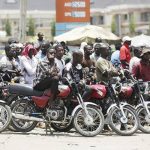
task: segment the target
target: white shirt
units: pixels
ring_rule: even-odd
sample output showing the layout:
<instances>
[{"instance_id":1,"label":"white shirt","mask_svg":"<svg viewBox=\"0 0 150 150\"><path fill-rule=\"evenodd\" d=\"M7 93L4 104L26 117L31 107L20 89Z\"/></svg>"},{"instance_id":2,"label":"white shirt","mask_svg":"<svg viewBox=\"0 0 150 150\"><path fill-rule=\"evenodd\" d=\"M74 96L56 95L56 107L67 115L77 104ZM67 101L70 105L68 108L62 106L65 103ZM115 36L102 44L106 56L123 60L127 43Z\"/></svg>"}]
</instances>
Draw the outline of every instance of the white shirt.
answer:
<instances>
[{"instance_id":1,"label":"white shirt","mask_svg":"<svg viewBox=\"0 0 150 150\"><path fill-rule=\"evenodd\" d=\"M22 73L24 77L25 83L26 84L30 85L31 87L33 84L33 80L35 79L36 75L36 70L38 62L36 58L34 57L33 56L31 60L29 57L22 56L21 59L21 65L20 63Z\"/></svg>"},{"instance_id":2,"label":"white shirt","mask_svg":"<svg viewBox=\"0 0 150 150\"><path fill-rule=\"evenodd\" d=\"M63 76L62 75L63 70L65 67L65 61L63 59L59 60L60 59L55 58L55 62L57 66L59 69L59 75Z\"/></svg>"},{"instance_id":3,"label":"white shirt","mask_svg":"<svg viewBox=\"0 0 150 150\"><path fill-rule=\"evenodd\" d=\"M0 69L2 66L2 69L7 69L12 70L13 69L13 65L12 65L13 63L15 67L16 64L15 59L14 60L13 58L11 62L7 57L8 56L3 56L0 61Z\"/></svg>"},{"instance_id":4,"label":"white shirt","mask_svg":"<svg viewBox=\"0 0 150 150\"><path fill-rule=\"evenodd\" d=\"M132 57L129 63L129 71L132 72L133 65L140 61L140 58L133 56L135 57Z\"/></svg>"}]
</instances>

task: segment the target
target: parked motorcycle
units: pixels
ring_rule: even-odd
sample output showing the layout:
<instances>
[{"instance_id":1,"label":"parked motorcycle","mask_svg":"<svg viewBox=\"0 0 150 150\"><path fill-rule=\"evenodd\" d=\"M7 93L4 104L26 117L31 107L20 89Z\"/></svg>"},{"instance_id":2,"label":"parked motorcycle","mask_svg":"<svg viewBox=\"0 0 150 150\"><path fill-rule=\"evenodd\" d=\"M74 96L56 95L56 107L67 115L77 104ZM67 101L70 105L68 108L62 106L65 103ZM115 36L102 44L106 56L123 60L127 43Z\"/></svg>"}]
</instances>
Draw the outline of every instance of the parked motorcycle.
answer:
<instances>
[{"instance_id":1,"label":"parked motorcycle","mask_svg":"<svg viewBox=\"0 0 150 150\"><path fill-rule=\"evenodd\" d=\"M73 80L69 81L66 77L65 80L67 81L68 85L64 85L64 84L59 85L59 92L60 92L55 100L52 105L49 105L49 99L51 96L51 92L52 91L48 90L41 92L33 90L33 88L24 85L18 84L9 84L8 89L9 93L14 94L16 94L22 96L22 98L14 103L12 107L12 126L18 131L24 132L28 132L34 129L37 124L37 122L45 122L46 126L46 131L48 131L48 127L50 130L51 124L53 128L64 130L62 129L69 130L72 128L72 124L73 124L77 132L84 136L94 136L100 133L103 128L104 124L104 117L99 106L93 103L87 102L84 103L80 94L78 88L76 84Z\"/></svg>"},{"instance_id":2,"label":"parked motorcycle","mask_svg":"<svg viewBox=\"0 0 150 150\"><path fill-rule=\"evenodd\" d=\"M10 107L9 107L5 101L1 99L0 102L0 132L5 131L8 127L11 121L12 116ZM1 91L4 87L5 88L6 85L2 83L0 85L0 89Z\"/></svg>"},{"instance_id":3,"label":"parked motorcycle","mask_svg":"<svg viewBox=\"0 0 150 150\"><path fill-rule=\"evenodd\" d=\"M126 71L126 73L125 75L129 82L128 84L130 85L122 87L121 86L122 91L121 89L119 96L121 100L122 99L126 101L134 106L135 106L139 119L139 128L142 132L146 133L150 133L150 100L149 102L150 94L149 90L150 88L150 83L148 82L144 82L136 80L130 72ZM123 94L124 93L125 93L127 94ZM124 96L126 95L126 97Z\"/></svg>"},{"instance_id":4,"label":"parked motorcycle","mask_svg":"<svg viewBox=\"0 0 150 150\"><path fill-rule=\"evenodd\" d=\"M116 78L116 82L113 84L111 83L111 79L108 83L89 85L89 86L92 90L91 94L89 95L89 99L87 100L94 102L100 106L102 107L104 115L105 115L105 124L108 124L112 130L116 132L117 134L126 136L134 134L138 129L139 125L138 117L136 112L134 108L132 106L125 102L122 102L120 98L119 97L120 91L120 87L119 89L121 83L119 80L119 78ZM124 93L125 95L127 94L125 93Z\"/></svg>"}]
</instances>

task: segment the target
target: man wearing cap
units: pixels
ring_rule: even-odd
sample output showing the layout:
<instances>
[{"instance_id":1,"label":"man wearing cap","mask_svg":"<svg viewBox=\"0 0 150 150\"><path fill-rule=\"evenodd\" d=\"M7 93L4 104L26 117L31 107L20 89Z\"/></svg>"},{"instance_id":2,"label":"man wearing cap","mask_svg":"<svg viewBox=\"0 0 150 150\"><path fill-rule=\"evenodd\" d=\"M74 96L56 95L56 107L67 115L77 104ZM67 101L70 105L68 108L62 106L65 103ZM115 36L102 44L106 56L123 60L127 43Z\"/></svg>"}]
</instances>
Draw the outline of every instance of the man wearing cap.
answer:
<instances>
[{"instance_id":1,"label":"man wearing cap","mask_svg":"<svg viewBox=\"0 0 150 150\"><path fill-rule=\"evenodd\" d=\"M150 81L150 49L146 48L145 47L142 51L141 56L140 54L141 59L138 63L134 64L133 69L132 67L132 72L133 76L137 78L138 79L142 79L144 82L149 81Z\"/></svg>"},{"instance_id":2,"label":"man wearing cap","mask_svg":"<svg viewBox=\"0 0 150 150\"><path fill-rule=\"evenodd\" d=\"M123 44L120 50L120 58L121 64L123 68L128 68L129 67L129 63L131 58L130 50L129 46L131 45L131 38L127 36L125 36L124 38L123 36L122 42L123 40Z\"/></svg>"}]
</instances>

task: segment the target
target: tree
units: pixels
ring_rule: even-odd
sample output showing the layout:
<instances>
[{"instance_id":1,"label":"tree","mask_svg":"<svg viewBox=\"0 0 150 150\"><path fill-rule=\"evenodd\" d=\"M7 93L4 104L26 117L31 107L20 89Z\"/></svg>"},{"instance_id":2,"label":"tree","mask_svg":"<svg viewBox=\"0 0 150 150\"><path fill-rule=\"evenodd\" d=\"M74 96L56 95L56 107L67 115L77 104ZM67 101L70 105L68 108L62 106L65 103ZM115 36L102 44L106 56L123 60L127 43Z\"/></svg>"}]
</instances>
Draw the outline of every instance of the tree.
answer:
<instances>
[{"instance_id":1,"label":"tree","mask_svg":"<svg viewBox=\"0 0 150 150\"><path fill-rule=\"evenodd\" d=\"M7 34L7 36L11 36L11 25L9 19L7 19L5 23L5 30Z\"/></svg>"},{"instance_id":2,"label":"tree","mask_svg":"<svg viewBox=\"0 0 150 150\"><path fill-rule=\"evenodd\" d=\"M135 29L136 25L135 23L134 16L132 14L130 18L129 29L130 33L133 34L135 33Z\"/></svg>"},{"instance_id":3,"label":"tree","mask_svg":"<svg viewBox=\"0 0 150 150\"><path fill-rule=\"evenodd\" d=\"M111 25L111 29L112 33L116 33L116 26L115 17L113 15Z\"/></svg>"},{"instance_id":4,"label":"tree","mask_svg":"<svg viewBox=\"0 0 150 150\"><path fill-rule=\"evenodd\" d=\"M35 34L35 23L33 18L31 17L30 16L28 23L28 28L27 35L30 36L34 36Z\"/></svg>"},{"instance_id":5,"label":"tree","mask_svg":"<svg viewBox=\"0 0 150 150\"><path fill-rule=\"evenodd\" d=\"M51 34L53 38L55 35L56 22L54 21L52 21L51 26Z\"/></svg>"}]
</instances>

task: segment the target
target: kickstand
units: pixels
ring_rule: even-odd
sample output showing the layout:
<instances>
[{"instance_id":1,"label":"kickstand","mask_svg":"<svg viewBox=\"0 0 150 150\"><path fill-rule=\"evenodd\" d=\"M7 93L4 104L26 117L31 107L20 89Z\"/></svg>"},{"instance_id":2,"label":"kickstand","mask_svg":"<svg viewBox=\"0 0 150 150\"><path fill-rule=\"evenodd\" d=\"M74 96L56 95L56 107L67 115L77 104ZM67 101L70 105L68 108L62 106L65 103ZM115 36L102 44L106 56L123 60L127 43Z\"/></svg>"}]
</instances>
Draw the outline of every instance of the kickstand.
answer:
<instances>
[{"instance_id":1,"label":"kickstand","mask_svg":"<svg viewBox=\"0 0 150 150\"><path fill-rule=\"evenodd\" d=\"M47 122L45 123L46 127L46 134L47 136L49 131L51 136L52 134L53 136L53 131L51 130L51 126L50 122Z\"/></svg>"}]
</instances>

